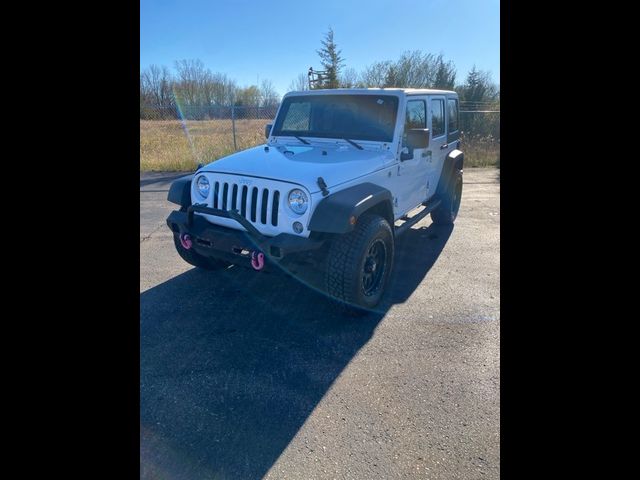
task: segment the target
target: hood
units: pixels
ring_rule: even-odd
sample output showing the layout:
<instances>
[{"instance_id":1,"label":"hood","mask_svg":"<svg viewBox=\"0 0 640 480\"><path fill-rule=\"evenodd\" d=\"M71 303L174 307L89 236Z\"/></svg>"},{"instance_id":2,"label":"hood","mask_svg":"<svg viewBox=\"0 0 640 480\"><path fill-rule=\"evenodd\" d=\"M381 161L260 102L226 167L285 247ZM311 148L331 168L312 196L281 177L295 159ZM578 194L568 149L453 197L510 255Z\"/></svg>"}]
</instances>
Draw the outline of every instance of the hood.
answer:
<instances>
[{"instance_id":1,"label":"hood","mask_svg":"<svg viewBox=\"0 0 640 480\"><path fill-rule=\"evenodd\" d=\"M376 147L365 146L361 151L350 145L331 144L329 145L270 145L267 152L264 145L239 152L210 163L199 170L205 172L213 172L260 177L295 183L305 186L312 194L320 190L317 184L318 177L322 177L329 188L377 170L395 158L389 150Z\"/></svg>"}]
</instances>

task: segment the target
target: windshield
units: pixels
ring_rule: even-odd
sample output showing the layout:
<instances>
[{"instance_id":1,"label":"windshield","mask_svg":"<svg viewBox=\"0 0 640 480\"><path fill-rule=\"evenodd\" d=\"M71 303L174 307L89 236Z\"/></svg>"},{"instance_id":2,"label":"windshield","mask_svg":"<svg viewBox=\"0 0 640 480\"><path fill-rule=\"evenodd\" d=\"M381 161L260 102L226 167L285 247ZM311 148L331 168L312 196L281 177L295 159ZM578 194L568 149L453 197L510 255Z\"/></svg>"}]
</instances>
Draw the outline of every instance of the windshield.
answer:
<instances>
[{"instance_id":1,"label":"windshield","mask_svg":"<svg viewBox=\"0 0 640 480\"><path fill-rule=\"evenodd\" d=\"M356 140L365 140L385 142L392 142L398 106L398 97L387 95L305 95L288 97L284 100L274 126L272 134L276 136L291 136L329 138L346 138Z\"/></svg>"}]
</instances>

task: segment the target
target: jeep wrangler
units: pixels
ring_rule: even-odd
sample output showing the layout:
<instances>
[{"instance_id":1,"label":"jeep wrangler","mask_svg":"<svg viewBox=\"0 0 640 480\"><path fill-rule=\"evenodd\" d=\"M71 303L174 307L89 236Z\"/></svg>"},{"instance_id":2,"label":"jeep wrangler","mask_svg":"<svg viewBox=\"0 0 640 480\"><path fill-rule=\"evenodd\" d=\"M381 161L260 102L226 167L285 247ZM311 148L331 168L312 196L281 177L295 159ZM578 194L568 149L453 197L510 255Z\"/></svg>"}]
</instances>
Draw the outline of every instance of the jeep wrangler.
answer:
<instances>
[{"instance_id":1,"label":"jeep wrangler","mask_svg":"<svg viewBox=\"0 0 640 480\"><path fill-rule=\"evenodd\" d=\"M424 89L340 89L291 92L284 96L273 123L265 126L266 143L228 156L198 168L194 174L178 179L171 185L167 200L181 206L167 218L178 254L192 266L214 270L236 264L259 270L275 265L282 267L296 262L312 260L321 273L321 287L331 297L344 305L366 310L375 307L380 301L393 266L395 238L429 214L436 225L452 225L457 215L462 195L463 153L460 149L457 94L452 91Z\"/></svg>"}]
</instances>

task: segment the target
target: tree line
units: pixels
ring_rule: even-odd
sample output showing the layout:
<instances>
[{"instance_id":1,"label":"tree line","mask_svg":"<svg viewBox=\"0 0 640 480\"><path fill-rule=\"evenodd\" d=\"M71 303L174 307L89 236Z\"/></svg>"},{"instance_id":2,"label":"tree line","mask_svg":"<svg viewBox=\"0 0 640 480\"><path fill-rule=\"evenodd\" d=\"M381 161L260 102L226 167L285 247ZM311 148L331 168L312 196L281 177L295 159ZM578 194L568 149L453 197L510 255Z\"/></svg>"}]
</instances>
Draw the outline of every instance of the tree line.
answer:
<instances>
[{"instance_id":1,"label":"tree line","mask_svg":"<svg viewBox=\"0 0 640 480\"><path fill-rule=\"evenodd\" d=\"M280 98L271 81L266 79L262 81L260 85L253 85L241 87L224 73L214 72L204 66L200 59L175 61L175 74L166 66L151 65L140 73L140 104L141 118L145 118L153 109L166 109L171 110L176 108L209 107L250 106L271 107L279 105Z\"/></svg>"},{"instance_id":2,"label":"tree line","mask_svg":"<svg viewBox=\"0 0 640 480\"><path fill-rule=\"evenodd\" d=\"M360 72L350 67L345 69L346 61L336 43L333 30L329 28L322 41L318 54L323 73L314 76L315 81L310 85L307 73L301 73L290 83L288 91L298 91L316 88L363 88L372 87L437 88L457 91L461 101L472 105L499 104L499 89L492 81L489 73L473 67L462 82L458 82L457 73L454 63L443 56L417 50L403 52L398 59L379 61L367 66ZM173 73L167 66L151 65L140 73L140 104L141 118L156 118L158 110L166 109L170 111L176 108L228 107L232 106L275 107L280 103L280 96L269 79L265 79L258 85L240 86L224 73L214 72L204 66L202 60L176 60Z\"/></svg>"},{"instance_id":3,"label":"tree line","mask_svg":"<svg viewBox=\"0 0 640 480\"><path fill-rule=\"evenodd\" d=\"M289 85L289 90L307 90L317 88L430 88L457 91L461 100L470 103L499 103L499 88L492 82L490 73L473 67L462 83L457 83L457 73L454 63L446 60L442 54L436 55L418 50L406 51L396 60L389 60L374 62L359 73L353 68L345 68L346 61L336 43L333 31L330 27L317 51L323 70L319 78L310 85L306 74L302 73Z\"/></svg>"}]
</instances>

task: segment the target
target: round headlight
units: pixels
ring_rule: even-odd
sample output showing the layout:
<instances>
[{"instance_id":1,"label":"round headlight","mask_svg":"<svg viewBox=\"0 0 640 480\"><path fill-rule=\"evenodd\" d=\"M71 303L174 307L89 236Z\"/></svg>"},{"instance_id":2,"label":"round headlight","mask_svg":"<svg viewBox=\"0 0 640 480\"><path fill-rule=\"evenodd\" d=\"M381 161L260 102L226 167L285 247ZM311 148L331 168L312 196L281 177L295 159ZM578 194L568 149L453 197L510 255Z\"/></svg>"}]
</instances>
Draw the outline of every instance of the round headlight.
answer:
<instances>
[{"instance_id":1,"label":"round headlight","mask_svg":"<svg viewBox=\"0 0 640 480\"><path fill-rule=\"evenodd\" d=\"M197 178L196 183L196 189L198 193L203 199L207 198L209 194L210 186L209 182L205 176L202 175Z\"/></svg>"},{"instance_id":2,"label":"round headlight","mask_svg":"<svg viewBox=\"0 0 640 480\"><path fill-rule=\"evenodd\" d=\"M307 209L308 205L308 199L306 193L299 189L294 189L289 193L288 198L288 204L290 209L295 213L301 215L305 213Z\"/></svg>"}]
</instances>

